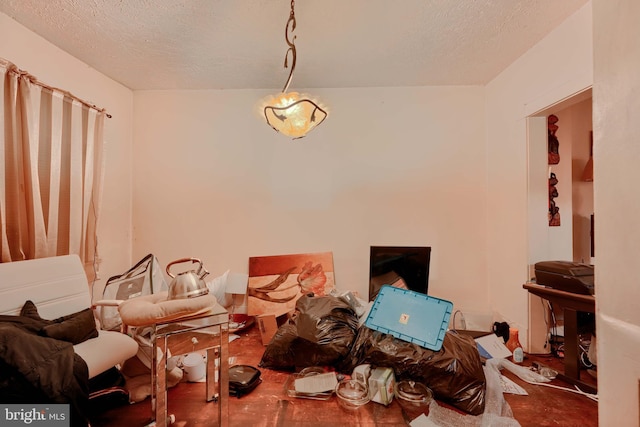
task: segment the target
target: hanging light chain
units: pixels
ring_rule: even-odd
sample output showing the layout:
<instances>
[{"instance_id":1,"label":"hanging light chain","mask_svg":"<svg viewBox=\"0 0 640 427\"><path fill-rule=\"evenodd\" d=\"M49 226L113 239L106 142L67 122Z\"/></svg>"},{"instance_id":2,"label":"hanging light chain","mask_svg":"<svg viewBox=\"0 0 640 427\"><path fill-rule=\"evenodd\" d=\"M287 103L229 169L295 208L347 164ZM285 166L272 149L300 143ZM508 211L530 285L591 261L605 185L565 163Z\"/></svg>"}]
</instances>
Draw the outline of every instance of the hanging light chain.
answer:
<instances>
[{"instance_id":1,"label":"hanging light chain","mask_svg":"<svg viewBox=\"0 0 640 427\"><path fill-rule=\"evenodd\" d=\"M295 0L291 0L291 8L290 15L287 21L285 31L285 38L286 42L289 47L287 51L285 56L284 67L288 69L288 63L289 53L291 53L291 67L289 75L282 92L286 92L291 82L296 63L296 53L295 40L296 36L294 35L290 39L290 30L292 34L296 27L295 11L294 13Z\"/></svg>"}]
</instances>

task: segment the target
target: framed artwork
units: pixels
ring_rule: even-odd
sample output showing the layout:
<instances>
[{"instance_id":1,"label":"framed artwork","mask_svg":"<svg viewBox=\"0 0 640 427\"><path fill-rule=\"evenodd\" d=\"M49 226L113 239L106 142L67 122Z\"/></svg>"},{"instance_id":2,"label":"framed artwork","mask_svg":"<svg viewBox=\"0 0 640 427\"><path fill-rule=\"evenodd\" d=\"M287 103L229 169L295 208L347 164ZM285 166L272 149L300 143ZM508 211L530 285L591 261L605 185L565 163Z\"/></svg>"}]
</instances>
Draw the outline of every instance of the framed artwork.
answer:
<instances>
[{"instance_id":1,"label":"framed artwork","mask_svg":"<svg viewBox=\"0 0 640 427\"><path fill-rule=\"evenodd\" d=\"M550 114L548 118L548 165L556 165L560 163L559 146L559 142L556 133L559 127L558 127L557 123L559 119L556 115ZM555 198L558 197L558 192L556 186L559 183L555 173L551 172L549 179L549 212L548 214L549 226L561 226L559 207L556 205Z\"/></svg>"},{"instance_id":2,"label":"framed artwork","mask_svg":"<svg viewBox=\"0 0 640 427\"><path fill-rule=\"evenodd\" d=\"M559 196L556 186L559 182L555 174L551 171L549 179L549 210L548 214L549 226L559 226L561 225L559 208L556 204L554 199Z\"/></svg>"},{"instance_id":3,"label":"framed artwork","mask_svg":"<svg viewBox=\"0 0 640 427\"><path fill-rule=\"evenodd\" d=\"M553 115L548 116L548 165L555 165L559 164L560 160L559 149L559 141L556 135L558 129L558 125L556 124L559 120L557 116L552 114Z\"/></svg>"},{"instance_id":4,"label":"framed artwork","mask_svg":"<svg viewBox=\"0 0 640 427\"><path fill-rule=\"evenodd\" d=\"M325 252L321 253L314 253L249 257L249 276L247 290L248 298L247 307L248 315L255 316L266 314L272 314L279 316L293 310L297 300L300 296L312 292L316 295L328 295L335 286L334 269L332 252Z\"/></svg>"}]
</instances>

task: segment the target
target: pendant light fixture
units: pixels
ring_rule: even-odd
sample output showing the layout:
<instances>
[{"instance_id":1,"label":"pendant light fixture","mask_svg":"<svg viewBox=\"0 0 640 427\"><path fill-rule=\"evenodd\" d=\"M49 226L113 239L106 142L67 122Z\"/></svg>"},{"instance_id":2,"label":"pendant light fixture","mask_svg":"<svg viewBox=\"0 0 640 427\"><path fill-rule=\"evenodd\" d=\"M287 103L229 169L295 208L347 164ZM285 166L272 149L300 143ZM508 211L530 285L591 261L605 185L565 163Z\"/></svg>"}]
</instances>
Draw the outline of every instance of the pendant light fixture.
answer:
<instances>
[{"instance_id":1,"label":"pendant light fixture","mask_svg":"<svg viewBox=\"0 0 640 427\"><path fill-rule=\"evenodd\" d=\"M313 99L307 95L303 95L296 92L287 92L292 79L296 63L295 35L291 38L291 33L296 29L296 22L294 10L295 1L292 0L290 13L285 30L285 38L288 48L285 57L284 67L288 68L289 53L291 56L291 67L288 78L280 94L268 97L263 104L264 117L269 125L278 132L295 139L303 137L325 120L328 114L318 101Z\"/></svg>"}]
</instances>

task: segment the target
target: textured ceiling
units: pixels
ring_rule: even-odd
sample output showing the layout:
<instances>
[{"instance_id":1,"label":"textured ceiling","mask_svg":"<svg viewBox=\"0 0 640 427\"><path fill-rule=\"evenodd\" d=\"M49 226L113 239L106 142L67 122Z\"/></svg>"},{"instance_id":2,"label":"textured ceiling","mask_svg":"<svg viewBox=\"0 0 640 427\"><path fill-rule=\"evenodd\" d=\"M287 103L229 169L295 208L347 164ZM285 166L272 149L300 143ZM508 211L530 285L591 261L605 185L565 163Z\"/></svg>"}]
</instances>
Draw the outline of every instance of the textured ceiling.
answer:
<instances>
[{"instance_id":1,"label":"textured ceiling","mask_svg":"<svg viewBox=\"0 0 640 427\"><path fill-rule=\"evenodd\" d=\"M298 0L295 6L297 25L296 31L297 64L291 88L451 85L481 85L489 81L589 0ZM0 0L0 11L92 67L132 89L282 89L289 71L283 68L286 49L285 26L290 10L290 0Z\"/></svg>"}]
</instances>

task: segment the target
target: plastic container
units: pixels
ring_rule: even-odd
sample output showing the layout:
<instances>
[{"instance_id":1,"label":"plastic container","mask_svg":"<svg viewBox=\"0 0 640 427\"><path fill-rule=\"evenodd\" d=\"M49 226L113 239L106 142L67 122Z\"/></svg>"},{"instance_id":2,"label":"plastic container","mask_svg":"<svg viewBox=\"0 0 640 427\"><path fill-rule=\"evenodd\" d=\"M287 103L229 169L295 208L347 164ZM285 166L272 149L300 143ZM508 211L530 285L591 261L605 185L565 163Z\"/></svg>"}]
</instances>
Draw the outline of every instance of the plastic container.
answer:
<instances>
[{"instance_id":1,"label":"plastic container","mask_svg":"<svg viewBox=\"0 0 640 427\"><path fill-rule=\"evenodd\" d=\"M383 284L375 300L364 324L371 329L392 335L398 339L417 344L430 350L437 351L441 349L448 326L454 303L442 299L436 298L417 292L398 288Z\"/></svg>"},{"instance_id":2,"label":"plastic container","mask_svg":"<svg viewBox=\"0 0 640 427\"><path fill-rule=\"evenodd\" d=\"M313 366L302 369L299 373L295 373L289 376L289 377L285 383L285 391L288 396L292 397L316 400L329 400L332 396L335 390L333 389L327 391L312 393L300 392L295 389L295 384L297 379L328 373L325 368Z\"/></svg>"},{"instance_id":3,"label":"plastic container","mask_svg":"<svg viewBox=\"0 0 640 427\"><path fill-rule=\"evenodd\" d=\"M512 361L515 363L522 363L524 359L524 351L522 346L519 341L519 332L517 328L509 328L509 339L506 344L506 346L512 354Z\"/></svg>"},{"instance_id":4,"label":"plastic container","mask_svg":"<svg viewBox=\"0 0 640 427\"><path fill-rule=\"evenodd\" d=\"M368 388L371 401L385 405L389 405L393 399L395 387L395 377L393 369L389 367L378 367L371 370L371 373L368 379Z\"/></svg>"},{"instance_id":5,"label":"plastic container","mask_svg":"<svg viewBox=\"0 0 640 427\"><path fill-rule=\"evenodd\" d=\"M405 380L397 382L395 389L395 396L410 422L424 413L428 413L428 409L430 404L433 399L433 393L427 386L420 382L416 382L411 380Z\"/></svg>"},{"instance_id":6,"label":"plastic container","mask_svg":"<svg viewBox=\"0 0 640 427\"><path fill-rule=\"evenodd\" d=\"M198 353L194 352L188 354L183 360L183 370L186 376L187 381L192 382L197 382L204 378L206 373L206 365L202 355Z\"/></svg>"},{"instance_id":7,"label":"plastic container","mask_svg":"<svg viewBox=\"0 0 640 427\"><path fill-rule=\"evenodd\" d=\"M368 388L365 384L353 379L344 379L338 383L335 390L339 404L343 409L350 410L357 410L369 402L370 400Z\"/></svg>"}]
</instances>

